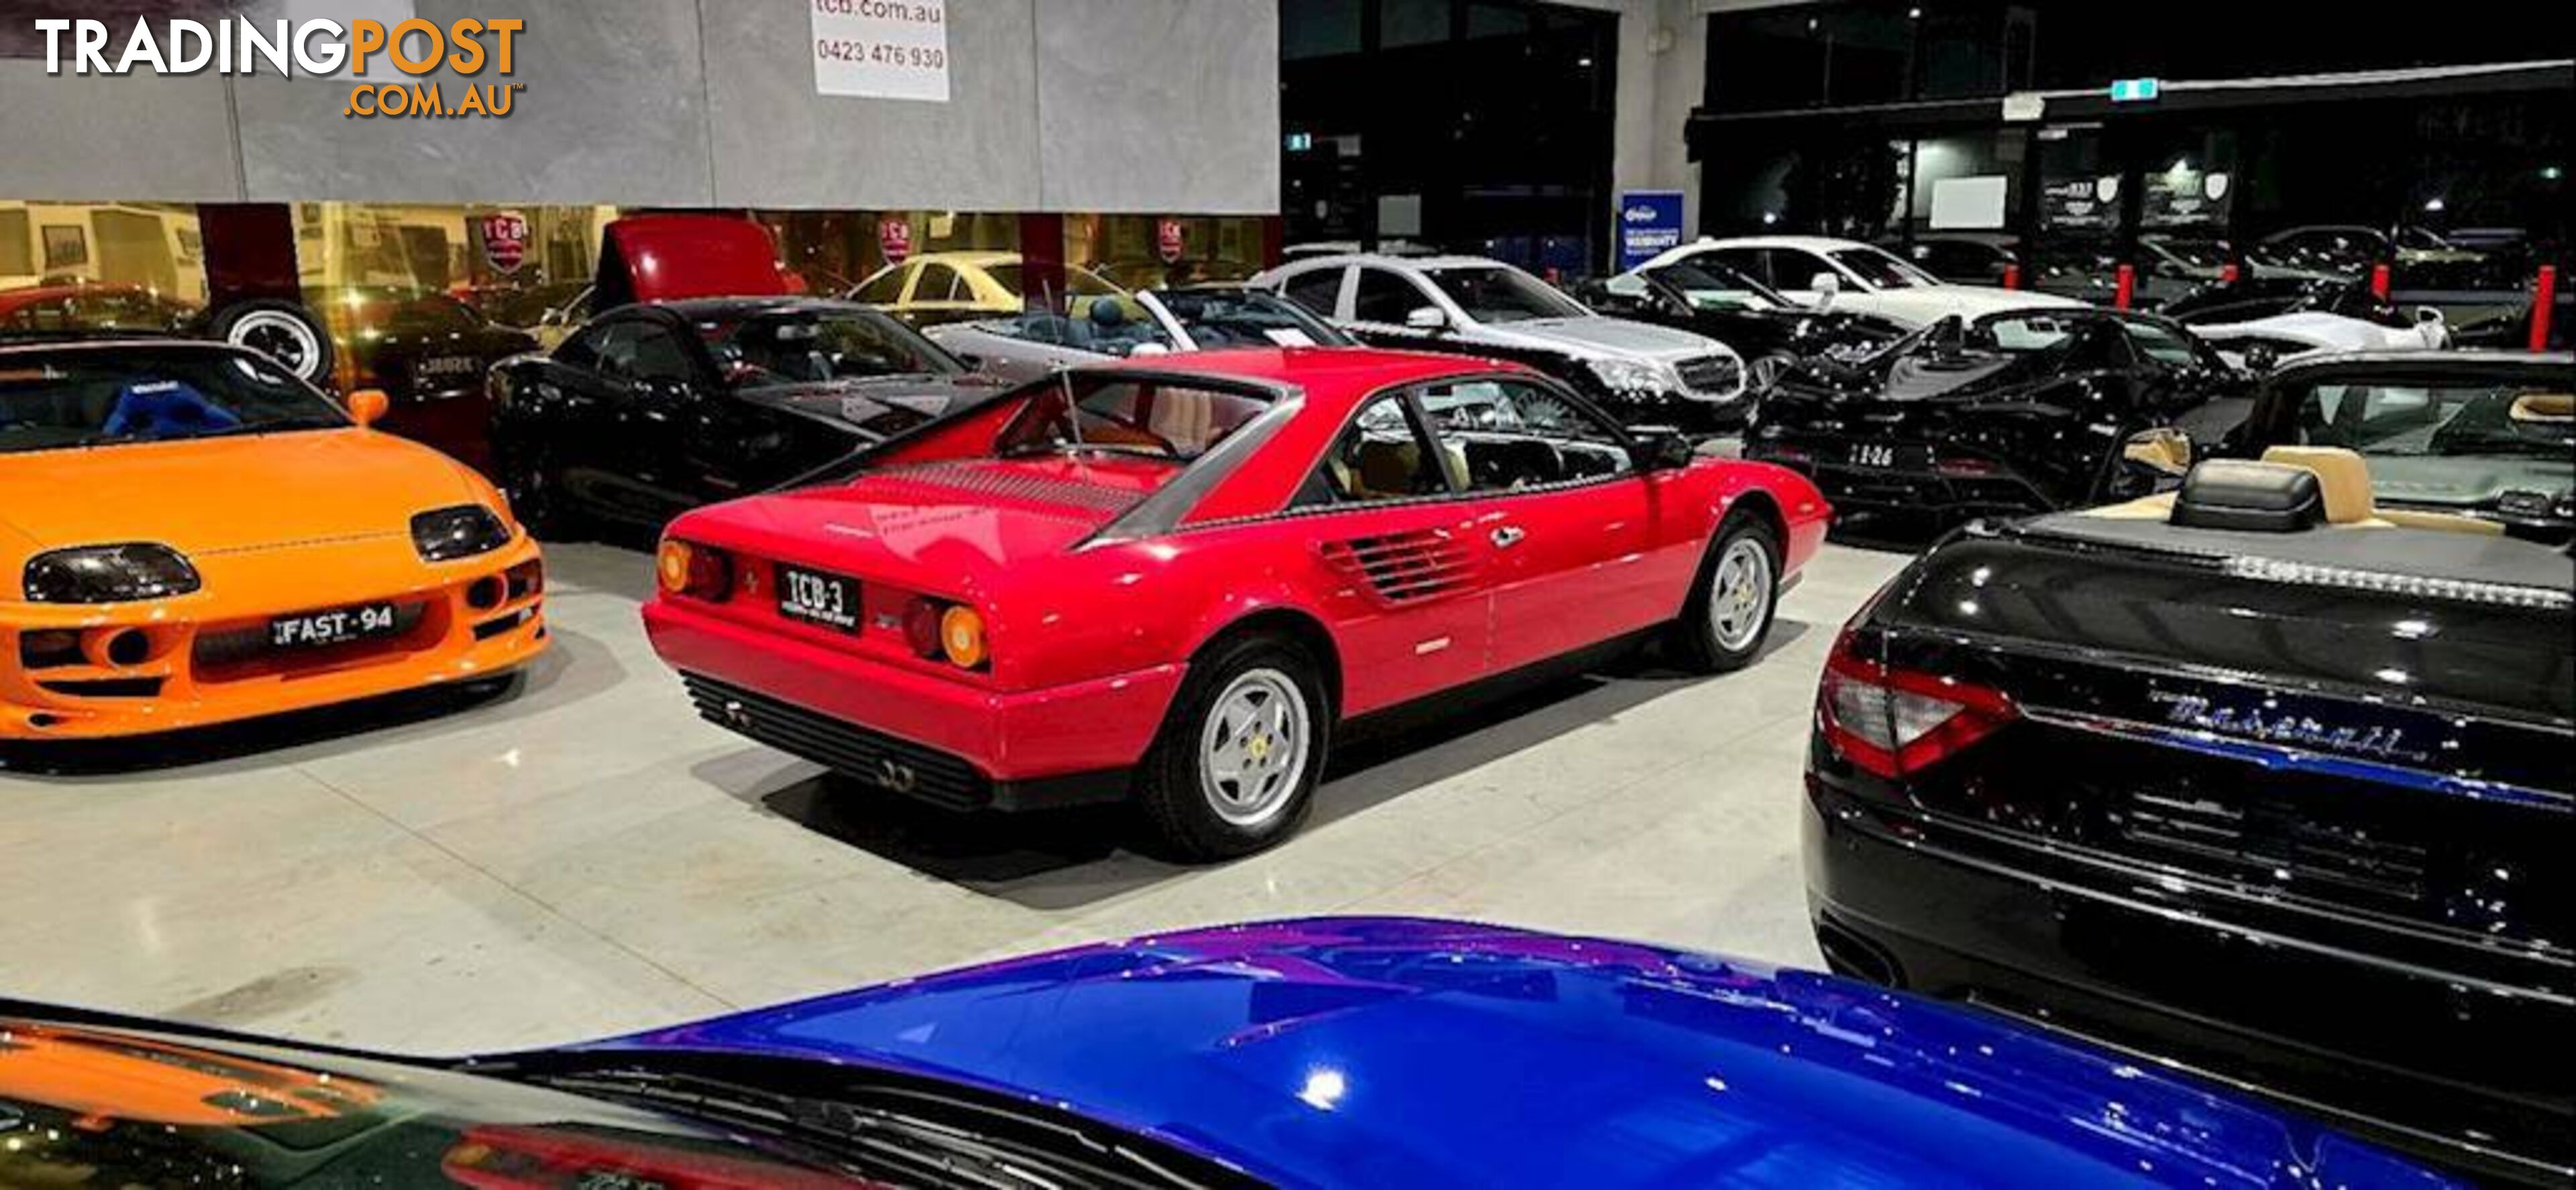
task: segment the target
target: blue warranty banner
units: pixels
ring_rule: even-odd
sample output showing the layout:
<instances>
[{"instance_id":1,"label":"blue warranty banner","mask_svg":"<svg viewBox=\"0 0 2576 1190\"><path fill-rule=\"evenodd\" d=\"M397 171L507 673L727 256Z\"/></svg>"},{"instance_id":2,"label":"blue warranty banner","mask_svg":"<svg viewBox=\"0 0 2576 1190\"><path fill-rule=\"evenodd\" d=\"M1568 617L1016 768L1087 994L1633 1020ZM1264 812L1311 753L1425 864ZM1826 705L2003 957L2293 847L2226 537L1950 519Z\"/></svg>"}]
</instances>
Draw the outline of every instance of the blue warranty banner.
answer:
<instances>
[{"instance_id":1,"label":"blue warranty banner","mask_svg":"<svg viewBox=\"0 0 2576 1190\"><path fill-rule=\"evenodd\" d=\"M1681 244L1683 233L1683 194L1679 190L1625 191L1622 196L1618 218L1619 269L1623 271L1635 268L1654 256Z\"/></svg>"}]
</instances>

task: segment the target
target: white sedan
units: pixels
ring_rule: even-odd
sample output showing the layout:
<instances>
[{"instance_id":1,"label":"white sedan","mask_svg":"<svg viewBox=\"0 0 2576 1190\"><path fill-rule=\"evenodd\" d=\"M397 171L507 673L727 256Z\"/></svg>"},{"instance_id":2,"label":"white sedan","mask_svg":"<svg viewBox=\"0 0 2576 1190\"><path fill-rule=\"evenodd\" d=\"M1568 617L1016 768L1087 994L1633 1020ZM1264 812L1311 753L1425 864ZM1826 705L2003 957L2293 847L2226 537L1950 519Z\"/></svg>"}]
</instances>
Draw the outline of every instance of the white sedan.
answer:
<instances>
[{"instance_id":1,"label":"white sedan","mask_svg":"<svg viewBox=\"0 0 2576 1190\"><path fill-rule=\"evenodd\" d=\"M1642 266L1649 269L1706 255L1805 305L1874 315L1908 327L1927 325L1953 315L1972 321L1986 314L2037 307L2085 305L2076 299L2035 292L1947 283L1879 247L1856 241L1825 237L1781 235L1699 240L1667 250Z\"/></svg>"}]
</instances>

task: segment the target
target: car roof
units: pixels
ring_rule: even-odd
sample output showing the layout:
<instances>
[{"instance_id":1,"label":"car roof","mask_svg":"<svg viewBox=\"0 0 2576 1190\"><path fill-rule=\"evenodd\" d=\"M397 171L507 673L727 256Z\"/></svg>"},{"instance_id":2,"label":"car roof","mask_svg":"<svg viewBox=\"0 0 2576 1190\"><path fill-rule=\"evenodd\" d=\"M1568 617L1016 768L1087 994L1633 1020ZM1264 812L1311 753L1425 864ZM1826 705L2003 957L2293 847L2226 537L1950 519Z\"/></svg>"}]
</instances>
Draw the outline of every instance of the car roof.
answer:
<instances>
[{"instance_id":1,"label":"car roof","mask_svg":"<svg viewBox=\"0 0 2576 1190\"><path fill-rule=\"evenodd\" d=\"M1014 251L992 250L955 250L914 254L905 261L904 266L916 263L939 263L951 266L986 267L997 265L1022 263L1024 254Z\"/></svg>"},{"instance_id":2,"label":"car roof","mask_svg":"<svg viewBox=\"0 0 2576 1190\"><path fill-rule=\"evenodd\" d=\"M1685 244L1683 248L1732 247L1764 247L1797 248L1819 252L1872 247L1860 241L1833 237L1802 235L1754 235L1701 240Z\"/></svg>"},{"instance_id":3,"label":"car roof","mask_svg":"<svg viewBox=\"0 0 2576 1190\"><path fill-rule=\"evenodd\" d=\"M1312 271L1319 268L1361 264L1404 270L1437 269L1467 267L1512 267L1505 262L1485 257L1455 254L1425 255L1398 255L1382 253L1338 253L1330 255L1299 258L1279 266L1279 271Z\"/></svg>"}]
</instances>

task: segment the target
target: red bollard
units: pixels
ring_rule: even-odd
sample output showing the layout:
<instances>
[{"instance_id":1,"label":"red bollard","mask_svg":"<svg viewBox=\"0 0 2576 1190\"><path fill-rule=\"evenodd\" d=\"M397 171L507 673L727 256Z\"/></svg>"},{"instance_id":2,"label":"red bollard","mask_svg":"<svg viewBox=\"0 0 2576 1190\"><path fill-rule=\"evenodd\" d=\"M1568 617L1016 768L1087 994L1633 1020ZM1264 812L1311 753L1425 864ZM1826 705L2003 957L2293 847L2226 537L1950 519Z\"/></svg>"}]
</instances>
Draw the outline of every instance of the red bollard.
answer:
<instances>
[{"instance_id":1,"label":"red bollard","mask_svg":"<svg viewBox=\"0 0 2576 1190\"><path fill-rule=\"evenodd\" d=\"M2388 300L2392 289L2390 265L2384 262L2374 265L2370 279L2370 287L2374 296L2383 301Z\"/></svg>"},{"instance_id":2,"label":"red bollard","mask_svg":"<svg viewBox=\"0 0 2576 1190\"><path fill-rule=\"evenodd\" d=\"M2223 285L2235 285L2239 280L2241 275L2240 266L2235 261L2230 261L2222 265L2218 280Z\"/></svg>"},{"instance_id":3,"label":"red bollard","mask_svg":"<svg viewBox=\"0 0 2576 1190\"><path fill-rule=\"evenodd\" d=\"M2543 264L2539 269L2535 280L2534 299L2530 322L2529 350L2537 353L2547 349L2554 310L2557 270L2554 265Z\"/></svg>"},{"instance_id":4,"label":"red bollard","mask_svg":"<svg viewBox=\"0 0 2576 1190\"><path fill-rule=\"evenodd\" d=\"M2021 286L2021 273L2020 266L2016 263L2009 263L2005 265L2001 280L2001 288L2008 290L2018 290Z\"/></svg>"},{"instance_id":5,"label":"red bollard","mask_svg":"<svg viewBox=\"0 0 2576 1190\"><path fill-rule=\"evenodd\" d=\"M2123 311L2131 309L2135 291L2135 270L2133 264L2123 263L2118 266L2116 273L2115 308Z\"/></svg>"}]
</instances>

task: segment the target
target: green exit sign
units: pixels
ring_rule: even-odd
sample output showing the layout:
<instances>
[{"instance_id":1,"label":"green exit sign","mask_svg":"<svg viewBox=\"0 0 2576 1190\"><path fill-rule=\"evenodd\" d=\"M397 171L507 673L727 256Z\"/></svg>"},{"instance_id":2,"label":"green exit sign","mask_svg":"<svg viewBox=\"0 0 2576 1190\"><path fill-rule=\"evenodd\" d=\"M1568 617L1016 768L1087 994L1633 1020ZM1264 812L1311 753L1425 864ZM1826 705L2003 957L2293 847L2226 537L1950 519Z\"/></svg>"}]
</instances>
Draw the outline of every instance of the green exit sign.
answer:
<instances>
[{"instance_id":1,"label":"green exit sign","mask_svg":"<svg viewBox=\"0 0 2576 1190\"><path fill-rule=\"evenodd\" d=\"M2109 86L2109 98L2114 102L2136 102L2153 101L2159 97L2161 88L2159 78L2148 77L2117 80Z\"/></svg>"}]
</instances>

